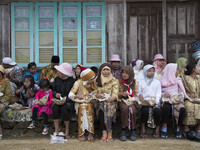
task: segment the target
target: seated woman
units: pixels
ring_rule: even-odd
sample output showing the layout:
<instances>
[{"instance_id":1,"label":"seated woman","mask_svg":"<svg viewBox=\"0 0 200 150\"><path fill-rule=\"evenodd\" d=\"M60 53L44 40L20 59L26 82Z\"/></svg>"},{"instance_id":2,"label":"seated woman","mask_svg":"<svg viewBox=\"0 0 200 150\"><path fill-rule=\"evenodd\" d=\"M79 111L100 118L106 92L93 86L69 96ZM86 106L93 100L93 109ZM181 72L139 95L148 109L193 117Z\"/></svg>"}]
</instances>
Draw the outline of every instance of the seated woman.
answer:
<instances>
[{"instance_id":1,"label":"seated woman","mask_svg":"<svg viewBox=\"0 0 200 150\"><path fill-rule=\"evenodd\" d=\"M2 65L0 65L0 114L4 111L9 104L9 100L11 95L11 88L9 80L7 79L4 73L5 73L5 71ZM2 134L1 121L0 124L0 141L2 138Z\"/></svg>"},{"instance_id":2,"label":"seated woman","mask_svg":"<svg viewBox=\"0 0 200 150\"><path fill-rule=\"evenodd\" d=\"M140 104L142 105L141 112L141 128L140 135L143 139L144 138L146 137L145 130L145 125L148 119L153 123L152 125L151 125L153 129L156 125L156 128L154 136L155 138L159 137L159 133L160 117L160 106L161 90L161 86L160 81L154 78L155 73L155 69L153 65L146 65L143 69L144 75L144 79L141 79L139 83L139 87L138 94L140 102L147 101L147 102L154 101L148 105ZM153 117L148 117L151 116L153 112ZM154 121L155 119L155 125L154 125Z\"/></svg>"},{"instance_id":3,"label":"seated woman","mask_svg":"<svg viewBox=\"0 0 200 150\"><path fill-rule=\"evenodd\" d=\"M199 101L200 97L200 89L199 84L200 86L200 79L196 76L200 74L200 71L198 67L195 63L191 63L186 66L185 76L183 76L183 82L186 92L189 97L189 98L185 99L185 102L186 116L183 122L184 126L184 130L186 133L186 138L188 134L189 135L190 128L188 127L192 126L196 126L196 133L195 138L197 137L200 141L200 106ZM199 102L197 102L198 100Z\"/></svg>"},{"instance_id":4,"label":"seated woman","mask_svg":"<svg viewBox=\"0 0 200 150\"><path fill-rule=\"evenodd\" d=\"M74 105L74 103L69 99L68 95L70 91L74 84L75 80L72 76L73 76L72 66L71 65L67 63L64 63L59 66L55 66L55 68L58 72L58 77L55 78L53 86L53 97L59 99L61 98L59 97L66 97L66 101L65 103L61 105L53 104L52 109L52 113L54 121L55 130L54 134L55 136L59 135L61 136L65 136L66 139L70 138L69 133L69 127L70 115L73 109ZM65 134L62 132L60 132L59 123L60 116L61 116L63 121L64 121L65 127Z\"/></svg>"},{"instance_id":5,"label":"seated woman","mask_svg":"<svg viewBox=\"0 0 200 150\"><path fill-rule=\"evenodd\" d=\"M37 71L37 67L35 63L36 62L32 62L30 63L29 63L27 68L28 68L29 71L24 73L23 77L22 78L22 83L24 81L24 77L27 75L32 75L34 78L36 84L39 85L40 81L40 73L36 72Z\"/></svg>"},{"instance_id":6,"label":"seated woman","mask_svg":"<svg viewBox=\"0 0 200 150\"><path fill-rule=\"evenodd\" d=\"M86 68L81 65L82 64L78 64L74 67L75 79L76 81L80 79L81 72L86 69Z\"/></svg>"},{"instance_id":7,"label":"seated woman","mask_svg":"<svg viewBox=\"0 0 200 150\"><path fill-rule=\"evenodd\" d=\"M181 137L182 139L182 133L180 127L182 127L182 123L185 116L184 100L184 96L187 97L181 78L176 76L178 75L177 64L173 63L169 63L171 64L166 65L165 69L163 70L163 74L160 80L162 89L163 96L162 101L162 110L163 108L162 115L162 122L163 124L161 132L161 137L164 138L168 138L167 131L167 123L169 119L171 112L175 120L175 122L174 126L176 127L175 134L176 138L180 139ZM166 101L163 100L167 99L166 100Z\"/></svg>"},{"instance_id":8,"label":"seated woman","mask_svg":"<svg viewBox=\"0 0 200 150\"><path fill-rule=\"evenodd\" d=\"M178 72L178 76L182 78L182 77L184 74L185 68L188 62L189 61L185 58L183 57L179 57L181 58L178 58L176 62L178 66L177 67Z\"/></svg>"},{"instance_id":9,"label":"seated woman","mask_svg":"<svg viewBox=\"0 0 200 150\"><path fill-rule=\"evenodd\" d=\"M122 70L122 77L123 78L119 79L119 99L122 101L117 104L119 104L120 116L121 114L122 131L120 136L120 140L122 141L126 141L127 137L127 130L129 130L131 131L130 136L130 140L135 141L136 139L136 135L135 131L136 125L137 104L138 106L137 102L131 102L133 103L129 105L122 100L123 97L123 99L127 99L130 97L137 97L138 87L138 83L134 78L134 74L133 70L131 66L125 66Z\"/></svg>"},{"instance_id":10,"label":"seated woman","mask_svg":"<svg viewBox=\"0 0 200 150\"><path fill-rule=\"evenodd\" d=\"M140 60L136 58L136 59L133 60L132 63L131 62L134 72L134 78L135 80L139 80L143 78L143 70L142 70L144 65L144 61L142 60Z\"/></svg>"},{"instance_id":11,"label":"seated woman","mask_svg":"<svg viewBox=\"0 0 200 150\"><path fill-rule=\"evenodd\" d=\"M89 141L93 141L94 139L93 134L94 136L94 111L93 104L91 100L92 91L94 90L94 85L93 83L95 78L95 74L91 69L87 69L83 71L82 70L80 77L82 78L75 82L75 83L73 87L70 92L69 97L72 100L76 102L76 99L79 99L80 101L80 103L76 103L78 104L78 132L79 140L82 141L86 141L86 133L89 132L87 139ZM86 102L81 102L83 100Z\"/></svg>"},{"instance_id":12,"label":"seated woman","mask_svg":"<svg viewBox=\"0 0 200 150\"><path fill-rule=\"evenodd\" d=\"M39 90L40 89L38 85L36 85L34 79L32 75L29 75L25 76L23 84L23 86L19 89L15 91L16 96L20 97L20 99L17 103L21 104L25 107L29 107L30 108L34 105L33 102L35 98L35 95Z\"/></svg>"},{"instance_id":13,"label":"seated woman","mask_svg":"<svg viewBox=\"0 0 200 150\"><path fill-rule=\"evenodd\" d=\"M113 141L112 132L112 122L115 122L116 114L116 109L118 97L118 91L119 93L118 85L118 81L112 74L112 67L111 65L107 63L103 63L100 67L99 72L99 74L96 79L95 84L95 89L93 93L93 94L98 101L99 99L99 103L97 105L97 109L98 117L100 122L102 133L102 137L100 141L103 142L111 142Z\"/></svg>"}]
</instances>

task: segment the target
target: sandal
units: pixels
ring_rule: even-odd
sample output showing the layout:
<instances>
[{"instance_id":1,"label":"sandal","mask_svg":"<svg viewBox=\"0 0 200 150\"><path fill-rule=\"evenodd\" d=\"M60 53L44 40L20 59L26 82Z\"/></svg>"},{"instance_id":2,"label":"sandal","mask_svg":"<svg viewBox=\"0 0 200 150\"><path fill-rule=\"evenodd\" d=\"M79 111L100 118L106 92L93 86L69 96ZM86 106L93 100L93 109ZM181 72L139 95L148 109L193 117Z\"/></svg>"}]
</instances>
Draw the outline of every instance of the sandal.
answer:
<instances>
[{"instance_id":1,"label":"sandal","mask_svg":"<svg viewBox=\"0 0 200 150\"><path fill-rule=\"evenodd\" d=\"M101 142L107 142L107 137L102 137L100 141Z\"/></svg>"},{"instance_id":2,"label":"sandal","mask_svg":"<svg viewBox=\"0 0 200 150\"><path fill-rule=\"evenodd\" d=\"M107 138L107 142L113 142L113 140L112 136L108 136Z\"/></svg>"},{"instance_id":3,"label":"sandal","mask_svg":"<svg viewBox=\"0 0 200 150\"><path fill-rule=\"evenodd\" d=\"M161 138L167 139L168 137L168 136L167 132L161 131Z\"/></svg>"},{"instance_id":4,"label":"sandal","mask_svg":"<svg viewBox=\"0 0 200 150\"><path fill-rule=\"evenodd\" d=\"M159 138L160 136L160 134L158 133L154 133L153 137L155 138Z\"/></svg>"},{"instance_id":5,"label":"sandal","mask_svg":"<svg viewBox=\"0 0 200 150\"><path fill-rule=\"evenodd\" d=\"M148 136L144 133L141 133L140 136L142 138L146 138Z\"/></svg>"}]
</instances>

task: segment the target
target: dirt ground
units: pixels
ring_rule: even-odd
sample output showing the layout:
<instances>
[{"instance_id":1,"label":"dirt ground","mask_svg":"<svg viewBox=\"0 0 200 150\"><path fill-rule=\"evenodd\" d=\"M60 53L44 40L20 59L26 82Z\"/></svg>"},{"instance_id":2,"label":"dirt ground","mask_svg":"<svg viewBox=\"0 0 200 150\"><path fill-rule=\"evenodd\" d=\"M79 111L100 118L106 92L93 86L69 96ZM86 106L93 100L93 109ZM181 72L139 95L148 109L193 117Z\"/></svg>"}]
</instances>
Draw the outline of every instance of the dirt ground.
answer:
<instances>
[{"instance_id":1,"label":"dirt ground","mask_svg":"<svg viewBox=\"0 0 200 150\"><path fill-rule=\"evenodd\" d=\"M139 150L143 149L144 150L151 150L149 149L158 150L199 150L200 148L200 143L187 140L186 139L178 140L174 138L166 139L140 139L140 138L136 141L134 142L130 141L122 142L117 139L112 143L100 143L98 139L94 142L80 142L76 139L70 139L67 143L61 144L49 144L50 138L44 137L31 137L27 138L7 138L0 141L0 150L56 150L68 149L73 150L123 150L130 149Z\"/></svg>"}]
</instances>

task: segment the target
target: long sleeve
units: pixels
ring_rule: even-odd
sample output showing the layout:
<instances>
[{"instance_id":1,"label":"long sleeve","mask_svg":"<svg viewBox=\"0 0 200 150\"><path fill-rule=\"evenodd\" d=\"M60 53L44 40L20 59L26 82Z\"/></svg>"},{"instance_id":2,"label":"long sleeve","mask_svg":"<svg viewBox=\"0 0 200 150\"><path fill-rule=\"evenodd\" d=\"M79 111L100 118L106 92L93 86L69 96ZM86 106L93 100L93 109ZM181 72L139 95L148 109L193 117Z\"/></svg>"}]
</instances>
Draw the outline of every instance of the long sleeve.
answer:
<instances>
[{"instance_id":1,"label":"long sleeve","mask_svg":"<svg viewBox=\"0 0 200 150\"><path fill-rule=\"evenodd\" d=\"M53 94L51 90L49 93L49 97L47 102L47 106L48 104L50 106L53 102L52 103Z\"/></svg>"},{"instance_id":2,"label":"long sleeve","mask_svg":"<svg viewBox=\"0 0 200 150\"><path fill-rule=\"evenodd\" d=\"M161 85L159 81L157 85L156 98L156 105L159 105L160 107L160 101L162 93L161 90Z\"/></svg>"},{"instance_id":3,"label":"long sleeve","mask_svg":"<svg viewBox=\"0 0 200 150\"><path fill-rule=\"evenodd\" d=\"M70 91L69 96L68 94L69 99L70 99L74 101L75 94L76 94L79 88L79 84L78 81L76 81L73 86L71 90Z\"/></svg>"},{"instance_id":4,"label":"long sleeve","mask_svg":"<svg viewBox=\"0 0 200 150\"><path fill-rule=\"evenodd\" d=\"M1 98L1 103L7 106L9 105L9 100L11 96L11 88L9 80L8 80L3 84L5 84L4 88L5 86L4 91L5 89L4 94Z\"/></svg>"},{"instance_id":5,"label":"long sleeve","mask_svg":"<svg viewBox=\"0 0 200 150\"><path fill-rule=\"evenodd\" d=\"M113 83L111 96L116 98L118 100L119 86L118 80L114 79L116 80L113 80Z\"/></svg>"}]
</instances>

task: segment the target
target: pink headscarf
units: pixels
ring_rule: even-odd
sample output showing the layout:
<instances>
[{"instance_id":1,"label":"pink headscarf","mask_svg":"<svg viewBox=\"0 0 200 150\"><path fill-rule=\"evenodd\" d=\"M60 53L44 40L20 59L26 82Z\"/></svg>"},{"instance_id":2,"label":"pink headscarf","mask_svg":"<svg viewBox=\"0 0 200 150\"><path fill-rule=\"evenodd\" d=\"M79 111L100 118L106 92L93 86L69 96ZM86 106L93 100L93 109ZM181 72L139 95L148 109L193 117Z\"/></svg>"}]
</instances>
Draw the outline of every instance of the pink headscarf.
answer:
<instances>
[{"instance_id":1,"label":"pink headscarf","mask_svg":"<svg viewBox=\"0 0 200 150\"><path fill-rule=\"evenodd\" d=\"M185 89L183 85L182 81L180 77L176 77L177 66L178 65L174 63L170 63L168 64L167 64L162 73L161 79L160 80L162 88L168 88L166 87L172 86L176 84L178 84L179 87L185 96L188 97L185 91Z\"/></svg>"}]
</instances>

